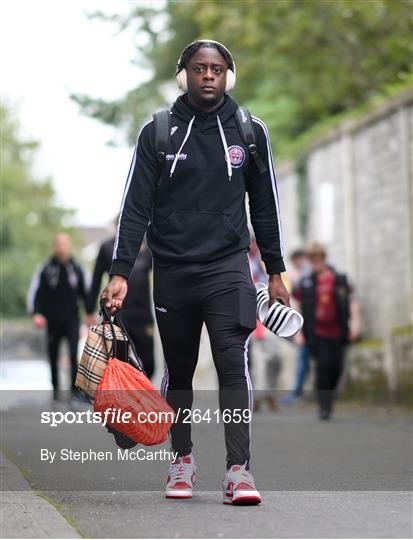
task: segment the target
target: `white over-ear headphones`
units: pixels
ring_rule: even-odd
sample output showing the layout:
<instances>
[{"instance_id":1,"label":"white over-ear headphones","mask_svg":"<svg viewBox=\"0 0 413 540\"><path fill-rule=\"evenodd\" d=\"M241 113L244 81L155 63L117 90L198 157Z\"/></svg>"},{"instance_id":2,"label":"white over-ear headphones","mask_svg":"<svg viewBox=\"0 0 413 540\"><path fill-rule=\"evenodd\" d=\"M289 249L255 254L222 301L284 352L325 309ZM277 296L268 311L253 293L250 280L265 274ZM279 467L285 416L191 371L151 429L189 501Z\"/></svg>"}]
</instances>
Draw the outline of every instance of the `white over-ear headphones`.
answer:
<instances>
[{"instance_id":1,"label":"white over-ear headphones","mask_svg":"<svg viewBox=\"0 0 413 540\"><path fill-rule=\"evenodd\" d=\"M226 75L226 83L225 92L228 92L234 88L236 80L236 70L235 63L229 50L222 44L216 41L212 40L196 40L185 47L181 54L179 59L177 65L176 77L179 88L186 92L188 88L187 83L187 71L185 67L181 65L182 57L187 49L191 46L196 43L214 43L220 45L228 54L232 62L232 66L228 68Z\"/></svg>"}]
</instances>

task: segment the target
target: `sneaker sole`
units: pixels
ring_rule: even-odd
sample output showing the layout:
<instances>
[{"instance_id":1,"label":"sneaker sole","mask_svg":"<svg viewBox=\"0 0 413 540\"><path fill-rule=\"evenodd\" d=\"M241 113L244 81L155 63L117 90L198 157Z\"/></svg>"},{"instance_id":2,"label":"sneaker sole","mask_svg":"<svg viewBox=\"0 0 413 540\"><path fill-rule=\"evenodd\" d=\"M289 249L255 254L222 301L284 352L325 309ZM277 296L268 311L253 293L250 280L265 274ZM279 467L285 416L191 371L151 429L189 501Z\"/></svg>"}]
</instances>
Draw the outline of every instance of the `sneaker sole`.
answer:
<instances>
[{"instance_id":1,"label":"sneaker sole","mask_svg":"<svg viewBox=\"0 0 413 540\"><path fill-rule=\"evenodd\" d=\"M233 496L231 496L224 492L223 499L223 504L229 504L242 506L243 505L247 506L248 505L259 505L262 501L260 494L254 490L246 491L248 490L241 490L237 492L235 492Z\"/></svg>"},{"instance_id":2,"label":"sneaker sole","mask_svg":"<svg viewBox=\"0 0 413 540\"><path fill-rule=\"evenodd\" d=\"M176 499L185 499L192 498L193 495L191 490L170 490L166 492L165 497L165 498Z\"/></svg>"},{"instance_id":3,"label":"sneaker sole","mask_svg":"<svg viewBox=\"0 0 413 540\"><path fill-rule=\"evenodd\" d=\"M232 504L232 496L224 494L223 497L223 504Z\"/></svg>"}]
</instances>

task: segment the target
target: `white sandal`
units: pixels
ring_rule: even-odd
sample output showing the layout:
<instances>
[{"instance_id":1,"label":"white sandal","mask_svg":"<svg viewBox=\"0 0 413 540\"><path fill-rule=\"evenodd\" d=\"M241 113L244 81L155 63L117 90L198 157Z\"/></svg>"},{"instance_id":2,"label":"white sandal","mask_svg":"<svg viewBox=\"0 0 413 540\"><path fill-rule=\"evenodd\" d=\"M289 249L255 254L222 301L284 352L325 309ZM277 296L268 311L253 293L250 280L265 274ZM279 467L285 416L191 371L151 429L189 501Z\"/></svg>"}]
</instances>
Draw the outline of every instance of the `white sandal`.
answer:
<instances>
[{"instance_id":1,"label":"white sandal","mask_svg":"<svg viewBox=\"0 0 413 540\"><path fill-rule=\"evenodd\" d=\"M287 339L291 339L295 337L302 328L304 320L301 314L292 308L286 306L276 300L270 307L269 302L268 286L259 282L255 284L257 291L257 317L264 326L278 336Z\"/></svg>"}]
</instances>

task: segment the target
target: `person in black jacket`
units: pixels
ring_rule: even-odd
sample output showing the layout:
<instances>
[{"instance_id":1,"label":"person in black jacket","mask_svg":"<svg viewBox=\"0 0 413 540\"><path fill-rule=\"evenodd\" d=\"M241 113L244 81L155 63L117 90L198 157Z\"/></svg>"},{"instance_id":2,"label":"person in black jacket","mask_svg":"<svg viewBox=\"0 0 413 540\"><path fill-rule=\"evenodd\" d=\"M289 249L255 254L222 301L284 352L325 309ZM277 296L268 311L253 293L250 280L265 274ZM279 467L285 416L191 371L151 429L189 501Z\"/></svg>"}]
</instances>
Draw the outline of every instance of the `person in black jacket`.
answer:
<instances>
[{"instance_id":1,"label":"person in black jacket","mask_svg":"<svg viewBox=\"0 0 413 540\"><path fill-rule=\"evenodd\" d=\"M58 399L59 389L58 366L58 356L60 343L65 337L68 341L71 366L71 390L73 395L77 395L75 387L75 382L77 371L77 355L79 336L79 307L78 302L80 298L86 307L87 295L84 273L81 267L72 256L72 244L69 235L61 233L54 238L54 255L37 269L33 277L29 290L27 307L36 328L47 328L47 348L50 365L54 399Z\"/></svg>"},{"instance_id":2,"label":"person in black jacket","mask_svg":"<svg viewBox=\"0 0 413 540\"><path fill-rule=\"evenodd\" d=\"M316 361L316 388L320 419L328 420L332 414L334 393L339 382L343 367L344 348L350 341L354 341L359 333L359 324L358 305L352 297L352 291L345 274L340 274L326 262L326 249L317 242L313 242L307 248L306 255L311 264L312 272L302 277L293 294L300 303L304 321L303 332L305 341Z\"/></svg>"},{"instance_id":3,"label":"person in black jacket","mask_svg":"<svg viewBox=\"0 0 413 540\"><path fill-rule=\"evenodd\" d=\"M152 257L145 242L143 242L130 275L128 293L123 304L121 317L127 331L135 346L137 353L143 364L147 377L152 378L154 371L154 352L153 319L150 301L149 275L152 269ZM94 312L100 291L102 277L105 273L109 273L112 262L113 248L116 238L112 237L101 244L94 268L90 293L88 300L88 312Z\"/></svg>"},{"instance_id":4,"label":"person in black jacket","mask_svg":"<svg viewBox=\"0 0 413 540\"><path fill-rule=\"evenodd\" d=\"M262 173L243 142L235 116L239 104L227 94L235 84L235 64L229 51L217 42L206 40L192 43L185 48L177 64L176 78L184 93L177 98L170 111L171 128L164 163L157 160L154 121L147 122L139 133L124 193L115 244L110 283L101 294L112 313L121 308L128 289L128 278L145 232L154 260L154 303L165 359L165 374L162 385L162 392L175 411L192 408L192 380L198 358L201 329L204 322L208 331L220 389L220 408L234 411L233 420L224 423L227 454L227 472L223 480L224 504L258 504L261 500L249 469L250 455L250 427L248 417L252 410L252 390L248 364L248 344L250 335L256 325L256 291L252 282L247 253L250 241L245 200L248 192L250 215L256 238L269 278L269 294L272 302L279 297L289 306L289 296L281 278L284 268L278 195L268 130L260 119L252 117L257 150L266 167ZM192 453L191 426L180 418L171 427L171 445L178 457L170 466L166 490L166 497L190 498L197 468ZM246 413L240 423L235 416L236 409Z\"/></svg>"}]
</instances>

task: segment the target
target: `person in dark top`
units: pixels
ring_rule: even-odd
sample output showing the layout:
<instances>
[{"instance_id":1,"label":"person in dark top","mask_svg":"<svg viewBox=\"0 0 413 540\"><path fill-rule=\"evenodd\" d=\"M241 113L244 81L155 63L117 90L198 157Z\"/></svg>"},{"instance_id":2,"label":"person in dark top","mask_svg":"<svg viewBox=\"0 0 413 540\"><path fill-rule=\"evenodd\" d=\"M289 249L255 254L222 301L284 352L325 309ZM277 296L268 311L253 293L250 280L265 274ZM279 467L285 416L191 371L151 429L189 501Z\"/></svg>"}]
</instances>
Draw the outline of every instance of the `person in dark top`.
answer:
<instances>
[{"instance_id":1,"label":"person in dark top","mask_svg":"<svg viewBox=\"0 0 413 540\"><path fill-rule=\"evenodd\" d=\"M59 346L64 337L68 340L71 365L71 390L73 395L77 395L75 387L75 382L77 371L77 355L79 336L79 299L84 303L86 310L87 296L84 273L81 267L72 256L72 244L69 235L61 233L54 238L54 255L37 269L34 275L29 289L27 307L36 328L47 328L47 348L50 365L54 400L59 398L58 360Z\"/></svg>"},{"instance_id":2,"label":"person in dark top","mask_svg":"<svg viewBox=\"0 0 413 540\"><path fill-rule=\"evenodd\" d=\"M186 46L177 64L176 76L179 87L184 91L169 110L170 133L163 155L156 151L155 127L153 119L144 125L138 137L124 193L115 244L110 283L101 294L112 313L121 308L128 289L128 279L145 232L154 260L154 304L165 360L165 374L162 384L162 393L175 411L191 409L193 400L192 381L198 359L201 330L206 323L219 384L220 408L234 413L224 426L227 455L226 471L223 482L223 504L258 504L262 501L250 470L250 418L253 407L252 388L248 364L248 342L256 323L256 290L252 281L247 253L250 240L245 203L248 192L251 221L269 279L268 286L271 303L280 298L289 306L289 296L281 277L284 267L278 195L268 130L260 119L253 117L251 122L255 143L246 145L240 131L241 122L248 123L246 113L238 123L239 105L228 93L235 84L235 63L227 48L211 40L200 40ZM191 497L196 474L196 463L192 452L191 425L180 416L171 428L171 447L178 457L170 464L165 497L186 499ZM235 411L242 411L244 418L237 420Z\"/></svg>"},{"instance_id":3,"label":"person in dark top","mask_svg":"<svg viewBox=\"0 0 413 540\"><path fill-rule=\"evenodd\" d=\"M352 291L345 274L340 274L326 262L326 250L321 244L314 242L307 247L306 255L311 264L312 272L302 277L294 291L293 295L300 303L304 321L303 332L305 341L316 361L316 388L320 419L328 420L332 414L334 393L339 382L343 367L344 348L351 341L355 340L359 332L359 323L355 315L358 310L352 296Z\"/></svg>"},{"instance_id":4,"label":"person in dark top","mask_svg":"<svg viewBox=\"0 0 413 540\"><path fill-rule=\"evenodd\" d=\"M147 377L152 378L154 371L154 323L152 314L150 296L149 275L152 269L152 256L144 241L136 259L129 278L129 290L122 307L121 317L127 331L135 346L136 352L142 361ZM93 312L96 308L96 304L100 291L102 276L109 273L112 261L115 238L112 237L101 244L95 264L88 303L88 311Z\"/></svg>"}]
</instances>

